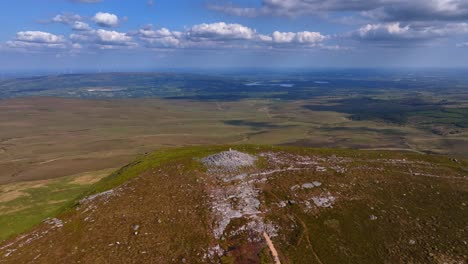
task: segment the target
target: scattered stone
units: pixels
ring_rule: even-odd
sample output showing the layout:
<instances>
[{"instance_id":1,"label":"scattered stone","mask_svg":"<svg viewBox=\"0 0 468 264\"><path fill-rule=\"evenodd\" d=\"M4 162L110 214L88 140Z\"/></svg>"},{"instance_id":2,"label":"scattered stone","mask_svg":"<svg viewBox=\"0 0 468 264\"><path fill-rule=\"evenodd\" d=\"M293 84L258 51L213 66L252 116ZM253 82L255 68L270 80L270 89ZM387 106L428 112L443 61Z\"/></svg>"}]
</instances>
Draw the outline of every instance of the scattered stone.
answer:
<instances>
[{"instance_id":1,"label":"scattered stone","mask_svg":"<svg viewBox=\"0 0 468 264\"><path fill-rule=\"evenodd\" d=\"M294 191L300 188L300 186L299 185L295 185L290 188L293 192Z\"/></svg>"},{"instance_id":2,"label":"scattered stone","mask_svg":"<svg viewBox=\"0 0 468 264\"><path fill-rule=\"evenodd\" d=\"M337 165L333 166L330 168L336 171L336 172L342 174L346 172L346 169L344 167Z\"/></svg>"},{"instance_id":3,"label":"scattered stone","mask_svg":"<svg viewBox=\"0 0 468 264\"><path fill-rule=\"evenodd\" d=\"M213 234L216 239L221 240L228 236L232 236L244 232L248 232L255 235L248 238L253 241L261 241L263 232L267 232L271 236L276 236L276 230L274 226L264 221L260 207L261 203L258 198L259 191L254 184L265 181L270 172L264 172L249 174L245 173L241 174L237 174L239 169L244 167L253 166L257 158L248 154L232 150L230 150L207 157L201 160L208 170L208 173L211 177L213 187L209 194L212 212L215 218L215 225L213 229ZM235 230L231 230L229 234L224 234L227 228L233 219L237 219L242 218L246 220L245 224ZM209 250L205 257L220 256L225 252L217 245Z\"/></svg>"},{"instance_id":4,"label":"scattered stone","mask_svg":"<svg viewBox=\"0 0 468 264\"><path fill-rule=\"evenodd\" d=\"M212 207L214 212L218 219L218 225L214 230L215 237L219 239L223 235L224 231L231 221L232 219L236 218L249 217L253 219L261 212L259 211L260 203L257 197L258 195L258 190L254 188L253 184L249 182L242 182L242 183L233 185L223 189L215 190L213 194Z\"/></svg>"},{"instance_id":5,"label":"scattered stone","mask_svg":"<svg viewBox=\"0 0 468 264\"><path fill-rule=\"evenodd\" d=\"M316 187L318 187L322 185L320 182L316 181L315 181L311 183L306 183L301 186L304 189L310 189Z\"/></svg>"},{"instance_id":6,"label":"scattered stone","mask_svg":"<svg viewBox=\"0 0 468 264\"><path fill-rule=\"evenodd\" d=\"M8 257L12 254L12 253L16 251L18 249L7 249L6 251L7 253L3 256Z\"/></svg>"},{"instance_id":7,"label":"scattered stone","mask_svg":"<svg viewBox=\"0 0 468 264\"><path fill-rule=\"evenodd\" d=\"M214 258L216 256L222 256L224 254L224 250L218 245L214 246L209 249L208 249L207 253L204 254L203 258L205 259L209 258L210 259Z\"/></svg>"},{"instance_id":8,"label":"scattered stone","mask_svg":"<svg viewBox=\"0 0 468 264\"><path fill-rule=\"evenodd\" d=\"M316 171L319 172L325 172L328 170L324 167L320 166L316 166Z\"/></svg>"},{"instance_id":9,"label":"scattered stone","mask_svg":"<svg viewBox=\"0 0 468 264\"><path fill-rule=\"evenodd\" d=\"M214 220L213 235L218 240L224 240L229 237L236 236L244 232L249 233L249 242L258 242L263 240L263 233L266 233L270 238L278 235L277 227L265 221L263 217L265 213L262 209L259 194L258 184L266 182L270 177L279 176L289 171L310 170L327 171L325 167L318 165L322 162L330 163L328 159L317 157L301 156L283 152L268 152L260 153L259 156L265 158L269 165L268 169L253 172L241 171L239 169L250 167L248 171L253 170L257 157L234 150L230 150L209 156L200 160L207 168L208 176L206 182L209 192L210 205ZM311 202L306 201L306 206L332 207L336 198L329 193L318 197L313 197ZM294 191L300 189L309 189L321 186L322 182L315 181L298 185L294 185L290 189ZM219 244L206 251L205 258L210 258L224 254ZM282 208L296 203L296 201L287 200L276 203L278 207ZM233 219L243 219L243 225L232 229L230 224ZM334 157L332 162L339 163L345 162L343 158ZM344 171L343 167L336 167L336 171Z\"/></svg>"},{"instance_id":10,"label":"scattered stone","mask_svg":"<svg viewBox=\"0 0 468 264\"><path fill-rule=\"evenodd\" d=\"M281 201L278 203L278 207L283 208L287 206L287 202L283 201Z\"/></svg>"},{"instance_id":11,"label":"scattered stone","mask_svg":"<svg viewBox=\"0 0 468 264\"><path fill-rule=\"evenodd\" d=\"M370 215L370 220L373 221L377 220L378 218L378 217L374 215Z\"/></svg>"},{"instance_id":12,"label":"scattered stone","mask_svg":"<svg viewBox=\"0 0 468 264\"><path fill-rule=\"evenodd\" d=\"M63 223L60 219L56 218L48 218L43 221L43 222L52 226L52 228L59 228L63 227Z\"/></svg>"},{"instance_id":13,"label":"scattered stone","mask_svg":"<svg viewBox=\"0 0 468 264\"><path fill-rule=\"evenodd\" d=\"M312 200L316 206L320 207L324 207L327 208L332 207L336 199L336 198L329 193L327 195L323 196L316 197L312 197Z\"/></svg>"},{"instance_id":14,"label":"scattered stone","mask_svg":"<svg viewBox=\"0 0 468 264\"><path fill-rule=\"evenodd\" d=\"M89 196L79 201L80 204L85 204L100 197L106 197L106 198L110 196L114 193L114 190L110 190L100 193Z\"/></svg>"}]
</instances>

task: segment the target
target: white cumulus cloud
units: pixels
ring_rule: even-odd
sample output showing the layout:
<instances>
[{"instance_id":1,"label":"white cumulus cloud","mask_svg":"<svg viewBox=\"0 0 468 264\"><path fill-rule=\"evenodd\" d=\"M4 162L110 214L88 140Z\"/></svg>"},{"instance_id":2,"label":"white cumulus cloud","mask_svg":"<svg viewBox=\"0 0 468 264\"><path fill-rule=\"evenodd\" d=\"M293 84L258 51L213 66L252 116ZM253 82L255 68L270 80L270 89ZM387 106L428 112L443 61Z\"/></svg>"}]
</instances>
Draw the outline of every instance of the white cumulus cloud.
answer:
<instances>
[{"instance_id":1,"label":"white cumulus cloud","mask_svg":"<svg viewBox=\"0 0 468 264\"><path fill-rule=\"evenodd\" d=\"M259 34L256 30L240 24L230 24L223 22L209 23L195 25L182 32L176 31L172 31L166 28L156 30L151 27L140 29L136 34L148 47L183 48L215 48L219 49L224 48L256 48L272 46L279 48L283 46L294 47L313 47L326 40L327 37L318 32L305 31L301 32L282 32L276 31L271 34Z\"/></svg>"},{"instance_id":2,"label":"white cumulus cloud","mask_svg":"<svg viewBox=\"0 0 468 264\"><path fill-rule=\"evenodd\" d=\"M193 26L190 30L189 34L191 38L218 39L222 40L230 39L230 40L234 39L245 40L252 39L256 34L255 30L245 26L238 24L228 24L224 22L219 22L215 23L207 24L205 23Z\"/></svg>"},{"instance_id":3,"label":"white cumulus cloud","mask_svg":"<svg viewBox=\"0 0 468 264\"><path fill-rule=\"evenodd\" d=\"M27 42L40 43L62 43L65 41L64 37L60 35L56 35L51 33L39 31L21 31L16 34L16 40L19 41Z\"/></svg>"},{"instance_id":4,"label":"white cumulus cloud","mask_svg":"<svg viewBox=\"0 0 468 264\"><path fill-rule=\"evenodd\" d=\"M86 31L91 30L91 28L87 23L79 21L77 21L73 23L72 28L73 30L80 31Z\"/></svg>"},{"instance_id":5,"label":"white cumulus cloud","mask_svg":"<svg viewBox=\"0 0 468 264\"><path fill-rule=\"evenodd\" d=\"M117 15L109 13L99 12L97 13L96 13L92 20L98 25L102 27L114 27L118 25L119 23L119 19Z\"/></svg>"},{"instance_id":6,"label":"white cumulus cloud","mask_svg":"<svg viewBox=\"0 0 468 264\"><path fill-rule=\"evenodd\" d=\"M269 48L291 50L309 48L326 48L325 42L329 37L315 31L288 32L275 31L271 33L259 33L254 29L240 24L221 22L197 24L180 31L174 31L167 28L156 29L151 26L147 26L135 31L131 31L127 33L114 30L100 29L94 29L84 21L75 21L69 25L73 31L67 38L63 36L41 31L24 31L18 32L16 38L9 42L9 46L20 46L24 48L35 46L52 47L68 47L74 50L101 49L162 49L271 49Z\"/></svg>"},{"instance_id":7,"label":"white cumulus cloud","mask_svg":"<svg viewBox=\"0 0 468 264\"><path fill-rule=\"evenodd\" d=\"M140 39L143 40L148 47L158 47L171 48L180 47L183 43L183 39L184 37L182 32L175 31L171 31L167 28L163 28L155 30L150 27L148 28L140 29L138 32Z\"/></svg>"},{"instance_id":8,"label":"white cumulus cloud","mask_svg":"<svg viewBox=\"0 0 468 264\"><path fill-rule=\"evenodd\" d=\"M111 30L97 29L99 30L92 30L79 32L71 34L70 37L74 44L86 45L90 47L104 48L109 49L109 48L128 47L133 47L137 46L137 43L133 41L132 37L125 33Z\"/></svg>"},{"instance_id":9,"label":"white cumulus cloud","mask_svg":"<svg viewBox=\"0 0 468 264\"><path fill-rule=\"evenodd\" d=\"M121 43L127 43L131 41L133 37L127 36L127 34L115 31L111 31L100 29L96 31L96 35L98 36L99 40L105 43L112 43L116 44Z\"/></svg>"},{"instance_id":10,"label":"white cumulus cloud","mask_svg":"<svg viewBox=\"0 0 468 264\"><path fill-rule=\"evenodd\" d=\"M318 32L311 32L307 31L299 32L283 32L275 31L272 35L272 39L274 43L284 44L286 43L309 44L316 44L321 42L325 40L326 38L325 36Z\"/></svg>"},{"instance_id":11,"label":"white cumulus cloud","mask_svg":"<svg viewBox=\"0 0 468 264\"><path fill-rule=\"evenodd\" d=\"M365 40L385 41L400 40L429 40L437 38L446 37L451 35L468 34L468 23L459 23L437 24L408 24L404 25L399 22L389 23L367 24L353 33L355 37Z\"/></svg>"},{"instance_id":12,"label":"white cumulus cloud","mask_svg":"<svg viewBox=\"0 0 468 264\"><path fill-rule=\"evenodd\" d=\"M76 14L66 13L61 13L63 14L59 14L53 17L51 21L54 23L58 23L65 24L69 25L74 23L78 21L82 21L82 17L80 15Z\"/></svg>"},{"instance_id":13,"label":"white cumulus cloud","mask_svg":"<svg viewBox=\"0 0 468 264\"><path fill-rule=\"evenodd\" d=\"M68 43L64 37L60 35L56 35L51 33L39 31L21 31L16 34L16 39L6 42L6 46L10 48L16 49L20 49L26 51L33 51L51 49L63 49L67 47Z\"/></svg>"}]
</instances>

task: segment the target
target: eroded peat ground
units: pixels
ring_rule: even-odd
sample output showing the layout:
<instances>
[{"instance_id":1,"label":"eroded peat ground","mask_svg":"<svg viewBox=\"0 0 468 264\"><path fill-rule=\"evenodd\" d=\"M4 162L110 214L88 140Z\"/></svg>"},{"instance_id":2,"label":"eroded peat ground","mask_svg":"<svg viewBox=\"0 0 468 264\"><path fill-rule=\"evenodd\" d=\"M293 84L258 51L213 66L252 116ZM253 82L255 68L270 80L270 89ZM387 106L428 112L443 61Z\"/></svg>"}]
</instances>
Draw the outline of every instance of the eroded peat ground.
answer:
<instances>
[{"instance_id":1,"label":"eroded peat ground","mask_svg":"<svg viewBox=\"0 0 468 264\"><path fill-rule=\"evenodd\" d=\"M462 263L466 260L467 244L466 238L467 161L438 156L379 151L333 150L284 147L236 146L219 147L195 147L160 151L147 155L96 184L93 192L88 194L55 218L49 219L30 232L4 242L0 246L0 263L9 263L238 263L273 263L273 258L265 240L264 233L270 237L282 263Z\"/></svg>"}]
</instances>

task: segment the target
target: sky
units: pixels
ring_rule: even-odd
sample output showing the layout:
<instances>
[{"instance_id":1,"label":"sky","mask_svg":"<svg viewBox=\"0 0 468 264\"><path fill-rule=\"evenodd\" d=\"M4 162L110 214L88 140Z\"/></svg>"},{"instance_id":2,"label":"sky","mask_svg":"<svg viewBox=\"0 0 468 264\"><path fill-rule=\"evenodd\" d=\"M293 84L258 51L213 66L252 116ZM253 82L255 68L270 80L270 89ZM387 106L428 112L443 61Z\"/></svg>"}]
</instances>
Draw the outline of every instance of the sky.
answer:
<instances>
[{"instance_id":1,"label":"sky","mask_svg":"<svg viewBox=\"0 0 468 264\"><path fill-rule=\"evenodd\" d=\"M468 0L236 0L225 1L221 0L17 0L0 2L0 71L29 70L54 70L67 71L90 70L141 70L191 68L197 69L224 68L329 68L418 67L461 68L468 67Z\"/></svg>"}]
</instances>

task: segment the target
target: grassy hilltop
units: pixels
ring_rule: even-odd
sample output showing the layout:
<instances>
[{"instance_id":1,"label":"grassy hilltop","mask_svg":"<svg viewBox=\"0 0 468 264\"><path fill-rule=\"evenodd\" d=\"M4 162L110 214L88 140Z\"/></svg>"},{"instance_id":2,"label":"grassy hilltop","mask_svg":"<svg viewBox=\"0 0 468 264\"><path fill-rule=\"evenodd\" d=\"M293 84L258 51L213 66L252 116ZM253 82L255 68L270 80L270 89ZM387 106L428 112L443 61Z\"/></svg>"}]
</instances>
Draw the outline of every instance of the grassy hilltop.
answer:
<instances>
[{"instance_id":1,"label":"grassy hilltop","mask_svg":"<svg viewBox=\"0 0 468 264\"><path fill-rule=\"evenodd\" d=\"M234 263L272 263L273 259L262 234L269 234L282 263L462 263L466 256L467 243L464 239L467 193L467 160L402 152L235 145L231 146L211 146L161 150L144 156L91 186L75 200L68 203L58 214L21 236L7 240L0 245L0 263L49 263L54 262L111 263L209 263L213 262Z\"/></svg>"}]
</instances>

